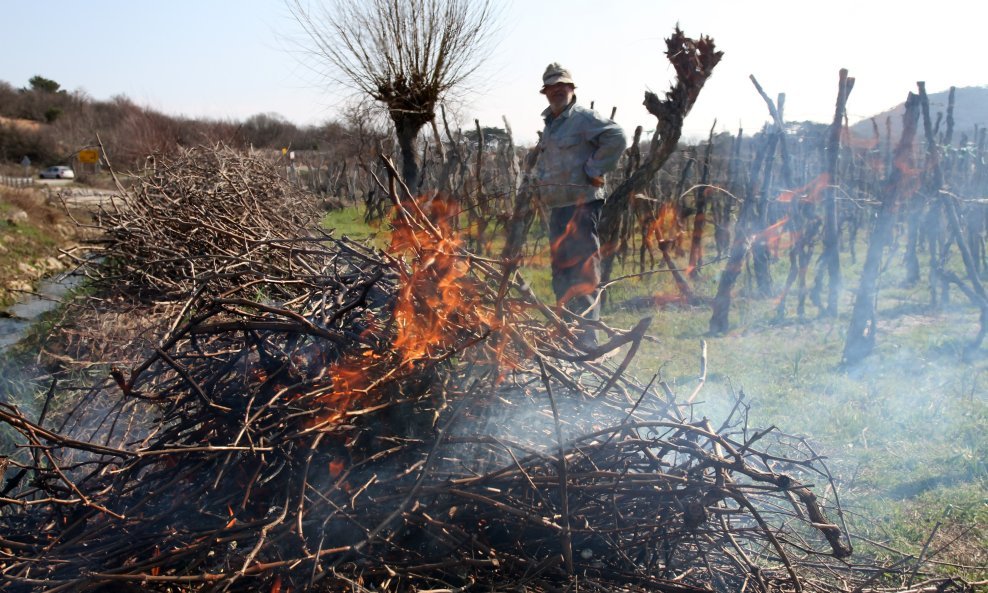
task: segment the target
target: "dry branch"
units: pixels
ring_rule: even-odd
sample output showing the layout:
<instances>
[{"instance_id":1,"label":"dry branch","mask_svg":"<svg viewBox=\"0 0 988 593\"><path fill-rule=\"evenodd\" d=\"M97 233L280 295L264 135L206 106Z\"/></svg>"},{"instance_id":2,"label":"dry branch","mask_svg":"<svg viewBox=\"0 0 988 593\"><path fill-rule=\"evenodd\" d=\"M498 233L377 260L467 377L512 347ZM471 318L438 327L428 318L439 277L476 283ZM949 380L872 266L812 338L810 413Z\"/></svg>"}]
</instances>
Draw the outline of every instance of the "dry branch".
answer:
<instances>
[{"instance_id":1,"label":"dry branch","mask_svg":"<svg viewBox=\"0 0 988 593\"><path fill-rule=\"evenodd\" d=\"M690 111L706 81L724 53L715 50L714 40L702 35L699 40L690 39L677 27L666 41L666 56L676 71L676 80L663 99L650 92L645 93L644 105L649 112L657 118L656 133L660 141L654 145L643 163L609 195L601 216L600 227L601 244L611 250L610 254L602 260L602 282L606 283L610 279L613 266L614 250L623 235L634 230L622 228L622 213L626 211L632 196L650 182L676 148L682 133L683 122Z\"/></svg>"},{"instance_id":2,"label":"dry branch","mask_svg":"<svg viewBox=\"0 0 988 593\"><path fill-rule=\"evenodd\" d=\"M234 286L225 276L242 281L238 271L245 267L262 268L268 278L274 278L289 265L310 267L306 258L293 258L289 251L299 248L299 229L312 228L316 215L313 198L285 183L270 162L223 147L213 148L199 147L184 151L174 158L160 159L135 177L132 190L123 193L98 212L96 223L102 231L100 256L106 261L98 269L97 284L110 294L128 293L146 299L181 298L207 285L217 294Z\"/></svg>"}]
</instances>

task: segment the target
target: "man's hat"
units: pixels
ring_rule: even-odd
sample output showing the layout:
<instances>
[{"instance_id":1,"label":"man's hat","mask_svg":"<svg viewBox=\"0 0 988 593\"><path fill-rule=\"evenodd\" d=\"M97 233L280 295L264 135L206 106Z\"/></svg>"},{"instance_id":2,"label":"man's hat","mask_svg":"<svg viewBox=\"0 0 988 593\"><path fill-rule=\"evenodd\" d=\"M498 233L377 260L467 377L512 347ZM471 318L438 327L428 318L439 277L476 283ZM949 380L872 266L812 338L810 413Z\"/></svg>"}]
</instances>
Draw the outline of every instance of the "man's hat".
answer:
<instances>
[{"instance_id":1,"label":"man's hat","mask_svg":"<svg viewBox=\"0 0 988 593\"><path fill-rule=\"evenodd\" d=\"M555 84L562 83L575 84L570 71L562 66L558 63L550 63L547 67L543 75L543 87L539 92L545 93L545 87Z\"/></svg>"}]
</instances>

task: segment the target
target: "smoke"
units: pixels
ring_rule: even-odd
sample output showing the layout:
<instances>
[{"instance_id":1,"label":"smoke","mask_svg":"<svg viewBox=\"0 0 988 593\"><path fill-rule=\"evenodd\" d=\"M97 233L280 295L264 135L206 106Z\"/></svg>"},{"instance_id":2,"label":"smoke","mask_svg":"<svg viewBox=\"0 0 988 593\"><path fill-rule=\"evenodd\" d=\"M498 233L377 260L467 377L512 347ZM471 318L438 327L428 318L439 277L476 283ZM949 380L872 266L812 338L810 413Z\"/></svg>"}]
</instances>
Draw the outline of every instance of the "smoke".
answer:
<instances>
[{"instance_id":1,"label":"smoke","mask_svg":"<svg viewBox=\"0 0 988 593\"><path fill-rule=\"evenodd\" d=\"M28 418L37 419L40 413L40 406L37 402L44 396L44 390L35 374L29 367L19 364L11 358L4 356L0 361L0 409L12 410ZM17 432L12 429L5 423L0 423L0 456L14 456L18 444L23 444L23 440Z\"/></svg>"},{"instance_id":2,"label":"smoke","mask_svg":"<svg viewBox=\"0 0 988 593\"><path fill-rule=\"evenodd\" d=\"M843 336L837 331L843 324L806 323L753 329L711 341L711 374L692 411L694 416L709 417L717 427L742 400L737 413L752 430L774 425L785 433L805 438L819 456L823 456L837 478L847 503L890 498L908 503L925 493L942 490L941 505L966 504L952 495L950 488L988 484L988 440L984 428L988 423L988 356L983 353L965 362L964 351L978 325L977 311L957 306L932 316L924 309L882 313L875 353L852 368L839 367ZM687 391L696 379L683 367L673 365L675 374L669 377L674 389Z\"/></svg>"}]
</instances>

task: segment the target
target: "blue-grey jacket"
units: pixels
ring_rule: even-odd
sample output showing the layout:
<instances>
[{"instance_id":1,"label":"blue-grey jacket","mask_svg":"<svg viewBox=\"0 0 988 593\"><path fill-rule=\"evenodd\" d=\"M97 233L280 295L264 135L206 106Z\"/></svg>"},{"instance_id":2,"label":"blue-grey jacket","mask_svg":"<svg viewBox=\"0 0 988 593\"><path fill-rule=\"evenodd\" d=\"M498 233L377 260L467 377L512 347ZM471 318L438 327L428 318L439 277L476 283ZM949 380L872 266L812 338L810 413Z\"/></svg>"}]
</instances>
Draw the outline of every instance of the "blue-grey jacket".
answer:
<instances>
[{"instance_id":1,"label":"blue-grey jacket","mask_svg":"<svg viewBox=\"0 0 988 593\"><path fill-rule=\"evenodd\" d=\"M542 114L546 124L538 148L539 152L534 174L534 184L541 201L549 208L561 207L605 198L605 188L595 188L590 182L590 177L601 176L615 168L628 143L625 133L619 125L594 111L577 105L575 100L558 116L552 118L551 109L546 109Z\"/></svg>"}]
</instances>

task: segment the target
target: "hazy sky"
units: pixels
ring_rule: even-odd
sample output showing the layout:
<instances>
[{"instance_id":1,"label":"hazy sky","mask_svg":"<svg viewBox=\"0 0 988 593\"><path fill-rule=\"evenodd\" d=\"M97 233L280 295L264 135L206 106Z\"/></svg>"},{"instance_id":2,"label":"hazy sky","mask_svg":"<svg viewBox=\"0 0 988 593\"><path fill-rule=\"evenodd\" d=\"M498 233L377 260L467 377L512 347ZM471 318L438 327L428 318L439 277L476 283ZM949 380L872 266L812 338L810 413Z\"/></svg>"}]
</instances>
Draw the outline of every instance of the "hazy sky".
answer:
<instances>
[{"instance_id":1,"label":"hazy sky","mask_svg":"<svg viewBox=\"0 0 988 593\"><path fill-rule=\"evenodd\" d=\"M574 71L579 101L607 114L616 105L618 122L630 132L639 124L651 129L654 119L641 105L644 90L664 92L673 73L663 54L664 41L677 22L688 36L710 35L725 54L686 122L687 135L703 137L716 117L718 130L736 131L740 124L753 133L767 118L767 110L747 77L753 73L771 97L786 92L786 120L832 120L839 68L846 67L857 80L847 106L853 122L902 102L917 80L926 80L928 92L988 84L988 72L980 67L983 21L978 3L947 0L931 3L865 0L789 1L537 0L495 1L501 8L501 26L484 68L477 73L459 111L463 125L473 126L473 118L497 127L506 115L519 141L533 142L546 101L538 92L545 64L557 60ZM290 49L299 31L281 0L172 0L168 2L101 0L91 2L3 0L4 52L0 53L0 79L21 88L36 73L55 80L68 90L83 90L97 100L120 95L169 114L241 119L257 113L275 112L300 125L333 119L346 95L305 67Z\"/></svg>"}]
</instances>

